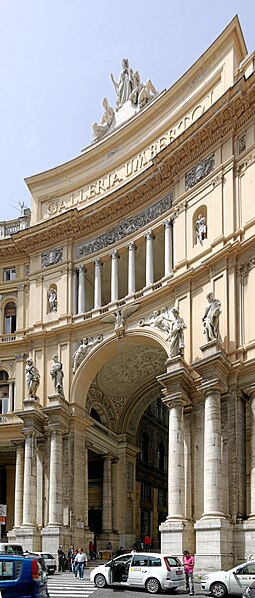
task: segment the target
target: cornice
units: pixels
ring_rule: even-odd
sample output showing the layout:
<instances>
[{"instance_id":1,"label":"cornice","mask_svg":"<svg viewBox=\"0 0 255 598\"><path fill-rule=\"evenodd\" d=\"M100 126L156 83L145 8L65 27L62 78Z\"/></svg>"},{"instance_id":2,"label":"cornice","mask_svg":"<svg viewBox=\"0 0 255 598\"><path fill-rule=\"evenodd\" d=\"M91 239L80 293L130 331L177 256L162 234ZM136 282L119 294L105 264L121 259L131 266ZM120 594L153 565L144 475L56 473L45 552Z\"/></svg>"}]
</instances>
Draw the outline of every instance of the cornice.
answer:
<instances>
[{"instance_id":1,"label":"cornice","mask_svg":"<svg viewBox=\"0 0 255 598\"><path fill-rule=\"evenodd\" d=\"M193 163L229 135L236 135L239 129L255 115L255 72L247 80L243 77L230 89L188 129L174 141L160 152L152 166L122 187L97 203L96 209L92 206L79 211L73 207L67 212L17 233L7 240L0 243L0 259L9 258L11 250L13 257L23 255L27 257L33 252L52 244L63 243L63 239L78 239L82 236L88 236L116 222L127 215L133 213L142 206L144 207L153 199L163 197L164 193L169 192L173 186L175 177L179 175Z\"/></svg>"}]
</instances>

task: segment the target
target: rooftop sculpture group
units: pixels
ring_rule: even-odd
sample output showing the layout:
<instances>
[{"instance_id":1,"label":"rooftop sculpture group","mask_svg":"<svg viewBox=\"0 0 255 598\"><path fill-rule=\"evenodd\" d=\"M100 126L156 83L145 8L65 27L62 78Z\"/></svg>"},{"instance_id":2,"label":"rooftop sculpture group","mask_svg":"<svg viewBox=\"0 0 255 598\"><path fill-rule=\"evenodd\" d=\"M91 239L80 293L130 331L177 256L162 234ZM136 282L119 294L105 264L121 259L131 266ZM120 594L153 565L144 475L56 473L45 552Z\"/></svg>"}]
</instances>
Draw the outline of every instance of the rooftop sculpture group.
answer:
<instances>
[{"instance_id":1,"label":"rooftop sculpture group","mask_svg":"<svg viewBox=\"0 0 255 598\"><path fill-rule=\"evenodd\" d=\"M141 109L157 95L157 91L149 78L144 84L141 81L140 75L138 71L134 71L129 65L129 60L125 57L122 61L122 69L117 82L111 72L111 77L116 93L116 113L126 102L130 101L133 108ZM107 98L103 98L103 104L104 112L103 112L100 123L94 122L92 125L94 140L98 140L106 134L112 131L116 125L115 118L115 110L110 106Z\"/></svg>"}]
</instances>

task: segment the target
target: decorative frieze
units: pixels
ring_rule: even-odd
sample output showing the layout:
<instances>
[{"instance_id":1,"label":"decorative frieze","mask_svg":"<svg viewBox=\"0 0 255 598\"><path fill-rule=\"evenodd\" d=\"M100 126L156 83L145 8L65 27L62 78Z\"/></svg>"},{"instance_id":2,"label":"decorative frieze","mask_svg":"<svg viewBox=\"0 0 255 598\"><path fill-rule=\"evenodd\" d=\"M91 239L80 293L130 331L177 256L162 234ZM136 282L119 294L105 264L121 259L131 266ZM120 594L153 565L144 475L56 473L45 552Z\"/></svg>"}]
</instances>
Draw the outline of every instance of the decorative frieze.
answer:
<instances>
[{"instance_id":1,"label":"decorative frieze","mask_svg":"<svg viewBox=\"0 0 255 598\"><path fill-rule=\"evenodd\" d=\"M59 248L56 248L42 254L41 259L41 266L43 267L47 267L58 263L62 261L63 259L63 247Z\"/></svg>"},{"instance_id":2,"label":"decorative frieze","mask_svg":"<svg viewBox=\"0 0 255 598\"><path fill-rule=\"evenodd\" d=\"M135 216L123 220L116 226L108 230L91 241L81 246L77 247L77 259L94 253L120 240L133 233L152 222L155 219L159 217L166 212L172 207L173 197L173 193L170 193L165 197L145 210L144 210Z\"/></svg>"},{"instance_id":3,"label":"decorative frieze","mask_svg":"<svg viewBox=\"0 0 255 598\"><path fill-rule=\"evenodd\" d=\"M215 158L214 154L211 154L205 158L197 164L192 170L185 174L185 189L186 191L190 189L199 182L212 171L215 165Z\"/></svg>"}]
</instances>

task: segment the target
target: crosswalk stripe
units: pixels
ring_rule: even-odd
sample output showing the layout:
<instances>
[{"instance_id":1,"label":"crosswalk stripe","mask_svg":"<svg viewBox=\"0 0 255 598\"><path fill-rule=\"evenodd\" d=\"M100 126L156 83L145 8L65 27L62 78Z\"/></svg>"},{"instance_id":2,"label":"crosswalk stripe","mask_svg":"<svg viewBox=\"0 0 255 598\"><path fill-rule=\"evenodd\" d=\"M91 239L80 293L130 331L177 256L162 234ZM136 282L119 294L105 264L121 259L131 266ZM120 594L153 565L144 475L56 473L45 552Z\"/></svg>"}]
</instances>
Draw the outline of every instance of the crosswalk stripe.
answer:
<instances>
[{"instance_id":1,"label":"crosswalk stripe","mask_svg":"<svg viewBox=\"0 0 255 598\"><path fill-rule=\"evenodd\" d=\"M72 595L72 598L90 598L90 596L96 589L94 583L88 579L84 578L83 580L77 579L70 573L57 573L53 576L48 576L48 587L50 598L70 598ZM88 572L85 572L85 575L88 575Z\"/></svg>"}]
</instances>

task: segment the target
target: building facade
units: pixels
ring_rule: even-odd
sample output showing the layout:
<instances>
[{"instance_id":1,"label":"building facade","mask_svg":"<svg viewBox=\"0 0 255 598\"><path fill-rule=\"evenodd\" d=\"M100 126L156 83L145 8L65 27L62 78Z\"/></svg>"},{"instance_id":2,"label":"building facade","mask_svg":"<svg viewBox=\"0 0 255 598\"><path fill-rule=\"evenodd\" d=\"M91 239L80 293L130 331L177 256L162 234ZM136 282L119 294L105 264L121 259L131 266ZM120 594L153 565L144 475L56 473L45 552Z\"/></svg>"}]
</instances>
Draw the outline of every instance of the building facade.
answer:
<instances>
[{"instance_id":1,"label":"building facade","mask_svg":"<svg viewBox=\"0 0 255 598\"><path fill-rule=\"evenodd\" d=\"M185 548L195 552L197 571L231 566L254 551L255 527L255 317L255 201L255 87L254 54L249 56L237 16L204 54L169 90L157 93L150 80L143 84L124 58L122 76L115 84L117 96L116 111L105 101L101 124L93 123L94 141L76 159L25 180L31 193L31 225L21 217L12 230L3 223L0 244L1 267L0 422L0 504L7 504L7 517L1 533L31 549L56 552L58 545L80 544L86 547L95 533L98 549L104 548L110 539L114 548L129 547L149 533L155 547L182 555Z\"/></svg>"}]
</instances>

